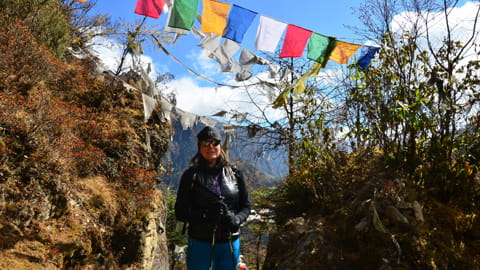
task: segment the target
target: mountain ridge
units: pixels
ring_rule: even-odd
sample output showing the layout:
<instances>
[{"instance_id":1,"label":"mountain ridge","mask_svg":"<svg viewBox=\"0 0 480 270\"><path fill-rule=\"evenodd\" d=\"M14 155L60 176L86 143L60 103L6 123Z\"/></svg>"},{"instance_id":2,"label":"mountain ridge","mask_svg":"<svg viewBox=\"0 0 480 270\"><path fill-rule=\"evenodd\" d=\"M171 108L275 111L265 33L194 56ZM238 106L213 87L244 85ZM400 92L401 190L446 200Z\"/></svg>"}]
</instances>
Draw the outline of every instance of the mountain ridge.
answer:
<instances>
[{"instance_id":1,"label":"mountain ridge","mask_svg":"<svg viewBox=\"0 0 480 270\"><path fill-rule=\"evenodd\" d=\"M232 164L246 171L247 178L251 187L259 187L272 186L278 184L286 174L286 169L285 160L280 151L276 151L262 152L258 146L244 139L239 139L239 137L245 138L247 137L243 127L226 124L208 117L200 116L184 111L173 106L165 100L161 102L162 106L162 113L169 115L173 131L172 139L162 161L168 174L162 177L162 181L169 186L177 187L181 175L188 165L189 161L197 153L197 140L196 136L200 130L207 126L211 126L217 129L221 134L224 142L229 144L223 146L227 153Z\"/></svg>"}]
</instances>

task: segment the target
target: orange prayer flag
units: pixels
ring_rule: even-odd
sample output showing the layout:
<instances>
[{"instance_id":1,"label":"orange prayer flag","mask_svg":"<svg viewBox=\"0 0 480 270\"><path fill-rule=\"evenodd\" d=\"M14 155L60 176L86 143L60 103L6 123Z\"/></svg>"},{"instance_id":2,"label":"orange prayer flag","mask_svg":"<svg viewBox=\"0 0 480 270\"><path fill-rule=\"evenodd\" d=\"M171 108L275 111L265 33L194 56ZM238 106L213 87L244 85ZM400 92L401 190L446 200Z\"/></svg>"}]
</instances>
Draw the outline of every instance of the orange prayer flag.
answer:
<instances>
[{"instance_id":1,"label":"orange prayer flag","mask_svg":"<svg viewBox=\"0 0 480 270\"><path fill-rule=\"evenodd\" d=\"M355 44L341 41L337 41L337 45L336 46L329 57L329 59L337 63L342 64L347 64L351 56L353 56L355 53L362 45Z\"/></svg>"},{"instance_id":2,"label":"orange prayer flag","mask_svg":"<svg viewBox=\"0 0 480 270\"><path fill-rule=\"evenodd\" d=\"M86 2L86 0L76 0L74 1L81 2Z\"/></svg>"},{"instance_id":3,"label":"orange prayer flag","mask_svg":"<svg viewBox=\"0 0 480 270\"><path fill-rule=\"evenodd\" d=\"M217 1L213 0L203 0L203 12L201 21L202 25L201 32L206 33L215 33L222 36L226 27L227 23L227 19L231 5L232 4Z\"/></svg>"}]
</instances>

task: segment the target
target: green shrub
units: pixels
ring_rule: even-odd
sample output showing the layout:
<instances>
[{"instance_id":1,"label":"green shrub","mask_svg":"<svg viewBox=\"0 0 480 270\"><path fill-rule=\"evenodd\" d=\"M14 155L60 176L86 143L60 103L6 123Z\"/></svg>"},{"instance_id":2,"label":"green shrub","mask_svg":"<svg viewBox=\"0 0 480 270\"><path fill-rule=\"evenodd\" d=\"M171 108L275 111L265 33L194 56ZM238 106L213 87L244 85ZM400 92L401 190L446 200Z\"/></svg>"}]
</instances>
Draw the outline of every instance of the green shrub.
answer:
<instances>
[{"instance_id":1,"label":"green shrub","mask_svg":"<svg viewBox=\"0 0 480 270\"><path fill-rule=\"evenodd\" d=\"M71 39L71 26L70 21L71 19L67 10L59 1L53 0L3 0L0 4L0 10L2 14L0 21L0 27L5 27L12 23L20 21L24 23L39 43L49 48L56 57L62 57L66 47L70 45Z\"/></svg>"}]
</instances>

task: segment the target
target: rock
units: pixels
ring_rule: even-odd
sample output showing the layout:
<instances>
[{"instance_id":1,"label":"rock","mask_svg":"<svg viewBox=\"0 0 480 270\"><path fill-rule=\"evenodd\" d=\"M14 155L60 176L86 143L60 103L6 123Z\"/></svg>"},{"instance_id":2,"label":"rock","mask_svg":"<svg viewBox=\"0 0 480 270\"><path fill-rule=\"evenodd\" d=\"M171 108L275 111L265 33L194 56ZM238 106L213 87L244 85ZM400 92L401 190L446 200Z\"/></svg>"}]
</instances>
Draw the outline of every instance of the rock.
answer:
<instances>
[{"instance_id":1,"label":"rock","mask_svg":"<svg viewBox=\"0 0 480 270\"><path fill-rule=\"evenodd\" d=\"M165 230L166 219L163 217L166 210L165 205L161 200L156 200L158 201L152 202L154 210L147 215L146 219L146 224L142 233L141 238L140 252L142 255L140 261L141 261L142 269L148 270L163 269L168 269L169 264L168 261L168 251ZM156 198L161 198L160 193Z\"/></svg>"},{"instance_id":2,"label":"rock","mask_svg":"<svg viewBox=\"0 0 480 270\"><path fill-rule=\"evenodd\" d=\"M392 205L390 205L386 207L385 213L386 215L392 222L397 223L405 224L409 224L409 222L407 218L395 207Z\"/></svg>"},{"instance_id":3,"label":"rock","mask_svg":"<svg viewBox=\"0 0 480 270\"><path fill-rule=\"evenodd\" d=\"M370 218L365 217L353 228L359 232L367 232L370 224L369 219Z\"/></svg>"},{"instance_id":4,"label":"rock","mask_svg":"<svg viewBox=\"0 0 480 270\"><path fill-rule=\"evenodd\" d=\"M475 216L472 226L472 235L474 239L479 240L480 240L480 220L479 216Z\"/></svg>"},{"instance_id":5,"label":"rock","mask_svg":"<svg viewBox=\"0 0 480 270\"><path fill-rule=\"evenodd\" d=\"M413 202L413 207L415 215L416 220L420 223L423 223L424 221L423 211L423 207L416 201Z\"/></svg>"}]
</instances>

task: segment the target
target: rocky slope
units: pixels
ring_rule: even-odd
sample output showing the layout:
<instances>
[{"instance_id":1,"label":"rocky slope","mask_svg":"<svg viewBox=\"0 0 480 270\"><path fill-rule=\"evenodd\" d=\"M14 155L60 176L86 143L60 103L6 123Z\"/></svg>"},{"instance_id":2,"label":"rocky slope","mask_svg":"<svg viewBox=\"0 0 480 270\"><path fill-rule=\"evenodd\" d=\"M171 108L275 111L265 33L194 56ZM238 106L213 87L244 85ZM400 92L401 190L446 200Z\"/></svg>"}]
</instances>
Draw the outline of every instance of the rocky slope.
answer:
<instances>
[{"instance_id":1,"label":"rocky slope","mask_svg":"<svg viewBox=\"0 0 480 270\"><path fill-rule=\"evenodd\" d=\"M0 269L168 269L168 262L165 232L166 210L162 193L155 188L156 165L166 149L172 133L169 123L154 116L145 124L141 89L136 89L98 67L96 60L85 54L78 58L69 53L62 61L52 56L49 50L39 45L20 20L0 28Z\"/></svg>"}]
</instances>

